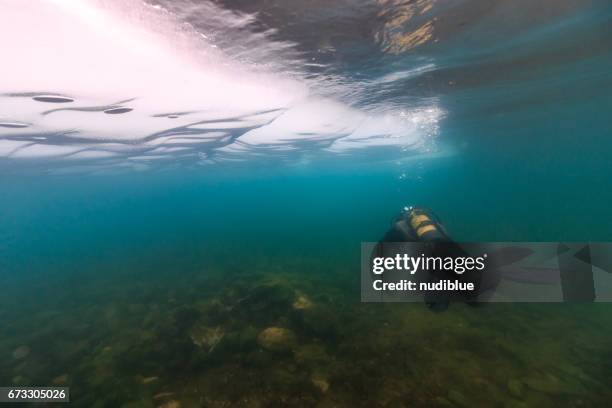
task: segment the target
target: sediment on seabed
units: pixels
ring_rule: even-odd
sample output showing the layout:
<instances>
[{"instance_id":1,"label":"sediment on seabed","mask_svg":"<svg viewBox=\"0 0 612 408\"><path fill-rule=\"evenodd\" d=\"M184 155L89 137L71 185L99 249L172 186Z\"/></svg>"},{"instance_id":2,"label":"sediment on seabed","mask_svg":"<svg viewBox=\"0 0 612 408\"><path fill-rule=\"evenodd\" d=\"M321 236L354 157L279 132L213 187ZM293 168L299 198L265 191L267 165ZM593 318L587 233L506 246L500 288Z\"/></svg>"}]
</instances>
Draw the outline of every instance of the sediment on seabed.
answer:
<instances>
[{"instance_id":1,"label":"sediment on seabed","mask_svg":"<svg viewBox=\"0 0 612 408\"><path fill-rule=\"evenodd\" d=\"M149 275L147 279L93 279L68 293L55 290L25 302L16 298L11 306L3 299L3 320L13 336L0 339L0 383L21 386L48 384L70 387L73 407L141 406L146 407L178 407L267 406L277 404L299 406L477 406L522 403L532 406L554 407L572 402L592 407L612 398L605 381L605 361L594 357L606 351L607 344L602 337L588 336L593 327L610 316L598 305L550 308L545 305L489 305L477 309L454 303L446 313L434 314L422 304L361 304L348 276L326 278L304 272L257 274L215 277L208 273L162 277ZM544 323L550 332L566 332L570 320L584 336L539 337L539 327Z\"/></svg>"}]
</instances>

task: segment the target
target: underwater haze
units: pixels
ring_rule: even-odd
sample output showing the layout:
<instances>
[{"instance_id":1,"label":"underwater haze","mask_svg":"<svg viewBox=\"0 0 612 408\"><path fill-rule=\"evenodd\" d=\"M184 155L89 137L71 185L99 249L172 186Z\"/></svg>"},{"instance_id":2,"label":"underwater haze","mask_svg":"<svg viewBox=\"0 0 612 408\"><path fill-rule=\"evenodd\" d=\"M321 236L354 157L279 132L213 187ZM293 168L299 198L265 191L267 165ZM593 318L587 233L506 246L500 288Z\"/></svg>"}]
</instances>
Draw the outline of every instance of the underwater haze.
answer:
<instances>
[{"instance_id":1,"label":"underwater haze","mask_svg":"<svg viewBox=\"0 0 612 408\"><path fill-rule=\"evenodd\" d=\"M454 303L445 313L433 313L423 304L369 304L360 302L360 243L379 240L402 207L415 204L433 209L456 241L612 241L612 138L612 3L602 0L326 0L145 0L0 0L0 330L0 386L70 386L70 405L77 407L458 407L605 407L612 401L612 306L605 304L490 304L476 308Z\"/></svg>"}]
</instances>

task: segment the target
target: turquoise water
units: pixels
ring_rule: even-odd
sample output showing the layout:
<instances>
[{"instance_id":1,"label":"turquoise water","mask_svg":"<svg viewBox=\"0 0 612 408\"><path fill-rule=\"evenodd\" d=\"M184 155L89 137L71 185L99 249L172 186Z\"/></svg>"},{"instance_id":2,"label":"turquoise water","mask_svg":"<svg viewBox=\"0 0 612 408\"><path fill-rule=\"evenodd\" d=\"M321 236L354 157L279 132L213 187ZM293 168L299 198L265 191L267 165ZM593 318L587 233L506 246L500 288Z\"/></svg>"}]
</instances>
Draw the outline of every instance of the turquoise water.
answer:
<instances>
[{"instance_id":1,"label":"turquoise water","mask_svg":"<svg viewBox=\"0 0 612 408\"><path fill-rule=\"evenodd\" d=\"M150 153L147 140L119 138L120 129L105 136L121 147L103 147L85 121L73 126L80 137L74 140L44 130L47 123L33 114L30 133L0 133L0 142L29 143L20 150L54 146L118 153L111 158L81 158L77 163L56 155L0 155L0 273L3 294L0 300L0 385L70 385L73 405L85 407L370 406L497 406L501 407L608 406L610 401L612 320L609 305L488 305L479 309L454 304L448 312L435 315L423 305L375 305L359 303L360 243L379 239L404 204L432 207L456 241L609 241L612 233L610 176L612 85L612 9L604 2L545 4L526 13L503 2L491 11L480 2L460 2L459 6L433 7L441 21L435 42L393 54L389 44L365 39L361 29L374 5L335 16L342 23L330 28L309 13L326 16L324 5L293 17L282 4L262 5L261 23L279 29L274 35L291 42L306 57L321 47L335 47L307 77L340 75L349 86L336 88L338 100L375 118L366 140L387 129L382 115L401 107L408 117L424 120L399 147L372 146L348 152L312 142L319 136L336 140L334 132L301 135L297 143L243 136L246 160L237 163L242 151L222 152L219 146L191 146L190 155L169 151L161 161L150 156L146 168L120 165ZM198 17L197 3L160 2L179 17ZM326 42L302 31L302 24L321 24ZM389 80L424 61L434 65L417 74ZM224 1L225 8L250 13L253 5ZM2 106L18 105L21 99L3 94ZM404 31L417 30L422 24L408 19ZM356 97L352 90L362 86L374 91ZM465 25L451 25L454 17L466 19ZM5 115L0 122L26 120ZM81 117L67 115L60 126Z\"/></svg>"}]
</instances>

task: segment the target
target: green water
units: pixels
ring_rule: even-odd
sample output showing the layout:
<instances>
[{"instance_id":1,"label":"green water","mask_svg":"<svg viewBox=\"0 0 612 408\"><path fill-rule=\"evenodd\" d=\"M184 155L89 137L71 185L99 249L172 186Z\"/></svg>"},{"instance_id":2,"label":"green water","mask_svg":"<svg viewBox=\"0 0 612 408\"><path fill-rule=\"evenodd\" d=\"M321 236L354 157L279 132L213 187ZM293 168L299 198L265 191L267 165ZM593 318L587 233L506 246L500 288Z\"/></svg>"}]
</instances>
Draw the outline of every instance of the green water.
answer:
<instances>
[{"instance_id":1,"label":"green water","mask_svg":"<svg viewBox=\"0 0 612 408\"><path fill-rule=\"evenodd\" d=\"M491 190L467 202L458 198L471 182L464 160L450 159L412 167L421 176L398 180L396 166L342 170L291 169L278 176L263 171L247 175L229 171L216 177L177 174L81 179L77 178L25 179L10 183L3 205L3 279L0 383L10 385L70 385L72 405L87 407L194 406L605 406L612 396L608 386L612 373L609 361L612 320L609 305L488 305L477 308L456 304L443 314L433 313L422 304L360 304L359 286L359 243L380 238L398 208L409 199L434 203L450 231L463 239L550 239L558 230L552 216L531 212L519 196L487 197ZM610 226L586 222L585 229L573 228L576 239L604 236ZM555 210L557 220L576 222L562 205ZM446 192L433 188L447 182L451 176L457 181ZM492 206L493 198L505 203Z\"/></svg>"}]
</instances>

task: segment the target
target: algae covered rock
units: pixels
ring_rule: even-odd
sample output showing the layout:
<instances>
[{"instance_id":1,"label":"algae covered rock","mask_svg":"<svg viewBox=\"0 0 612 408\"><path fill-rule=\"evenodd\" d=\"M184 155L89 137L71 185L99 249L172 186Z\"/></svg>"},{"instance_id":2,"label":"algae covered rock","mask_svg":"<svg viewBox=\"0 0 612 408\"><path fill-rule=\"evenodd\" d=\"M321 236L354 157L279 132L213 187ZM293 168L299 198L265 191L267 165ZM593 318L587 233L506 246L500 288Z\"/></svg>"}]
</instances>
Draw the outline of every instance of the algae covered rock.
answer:
<instances>
[{"instance_id":1,"label":"algae covered rock","mask_svg":"<svg viewBox=\"0 0 612 408\"><path fill-rule=\"evenodd\" d=\"M23 376L19 375L14 377L13 377L12 381L13 385L20 386L25 386L29 384L29 381Z\"/></svg>"},{"instance_id":2,"label":"algae covered rock","mask_svg":"<svg viewBox=\"0 0 612 408\"><path fill-rule=\"evenodd\" d=\"M305 344L300 346L295 350L294 355L295 361L299 364L303 364L309 366L317 366L325 363L329 361L330 357L326 350L324 346L320 344Z\"/></svg>"},{"instance_id":3,"label":"algae covered rock","mask_svg":"<svg viewBox=\"0 0 612 408\"><path fill-rule=\"evenodd\" d=\"M159 377L155 376L152 376L148 377L142 378L140 382L144 385L149 384L155 382L159 380Z\"/></svg>"},{"instance_id":4,"label":"algae covered rock","mask_svg":"<svg viewBox=\"0 0 612 408\"><path fill-rule=\"evenodd\" d=\"M279 319L286 318L288 313L291 309L295 294L293 288L285 282L265 281L239 291L231 291L233 294L224 296L224 301L227 305L232 321L243 321L256 326L263 327L269 326L273 324L278 324Z\"/></svg>"},{"instance_id":5,"label":"algae covered rock","mask_svg":"<svg viewBox=\"0 0 612 408\"><path fill-rule=\"evenodd\" d=\"M261 311L273 309L278 309L286 311L293 301L294 296L294 292L291 286L284 282L276 282L272 281L259 284L253 287L245 300L246 303L251 307L257 310Z\"/></svg>"},{"instance_id":6,"label":"algae covered rock","mask_svg":"<svg viewBox=\"0 0 612 408\"><path fill-rule=\"evenodd\" d=\"M269 327L260 332L257 340L259 345L264 348L271 351L287 351L294 347L296 343L296 336L291 330L279 327Z\"/></svg>"},{"instance_id":7,"label":"algae covered rock","mask_svg":"<svg viewBox=\"0 0 612 408\"><path fill-rule=\"evenodd\" d=\"M509 379L507 386L509 391L511 395L517 398L522 398L523 396L523 391L524 387L522 382L516 379L511 379L510 381Z\"/></svg>"},{"instance_id":8,"label":"algae covered rock","mask_svg":"<svg viewBox=\"0 0 612 408\"><path fill-rule=\"evenodd\" d=\"M311 382L315 388L317 388L321 393L325 393L329 390L330 386L327 376L321 373L316 373L311 376Z\"/></svg>"},{"instance_id":9,"label":"algae covered rock","mask_svg":"<svg viewBox=\"0 0 612 408\"><path fill-rule=\"evenodd\" d=\"M178 333L182 333L194 325L200 316L200 312L196 308L183 306L174 310L173 315L173 323Z\"/></svg>"},{"instance_id":10,"label":"algae covered rock","mask_svg":"<svg viewBox=\"0 0 612 408\"><path fill-rule=\"evenodd\" d=\"M541 373L537 374L533 374L522 381L531 389L535 391L550 394L566 394L577 395L584 394L584 390L579 380L562 379L550 373Z\"/></svg>"},{"instance_id":11,"label":"algae covered rock","mask_svg":"<svg viewBox=\"0 0 612 408\"><path fill-rule=\"evenodd\" d=\"M459 391L454 389L449 391L448 396L447 396L450 401L456 405L462 407L468 407L473 406L469 401L465 395Z\"/></svg>"},{"instance_id":12,"label":"algae covered rock","mask_svg":"<svg viewBox=\"0 0 612 408\"><path fill-rule=\"evenodd\" d=\"M434 400L436 404L436 406L441 407L454 407L454 405L447 399L443 397L439 396L436 396Z\"/></svg>"},{"instance_id":13,"label":"algae covered rock","mask_svg":"<svg viewBox=\"0 0 612 408\"><path fill-rule=\"evenodd\" d=\"M13 351L13 358L17 360L23 359L27 357L30 353L30 348L24 345L17 348Z\"/></svg>"},{"instance_id":14,"label":"algae covered rock","mask_svg":"<svg viewBox=\"0 0 612 408\"><path fill-rule=\"evenodd\" d=\"M248 325L243 327L239 333L239 347L244 350L252 348L256 345L257 341L258 333L257 329L252 326Z\"/></svg>"},{"instance_id":15,"label":"algae covered rock","mask_svg":"<svg viewBox=\"0 0 612 408\"><path fill-rule=\"evenodd\" d=\"M311 309L313 305L312 301L308 298L305 294L298 292L292 306L294 310L299 310L299 311Z\"/></svg>"},{"instance_id":16,"label":"algae covered rock","mask_svg":"<svg viewBox=\"0 0 612 408\"><path fill-rule=\"evenodd\" d=\"M168 401L159 406L159 408L180 408L181 406L180 402L175 400L172 400Z\"/></svg>"},{"instance_id":17,"label":"algae covered rock","mask_svg":"<svg viewBox=\"0 0 612 408\"><path fill-rule=\"evenodd\" d=\"M52 379L52 384L56 386L62 386L66 385L69 381L69 375L67 374L64 374L57 376Z\"/></svg>"},{"instance_id":18,"label":"algae covered rock","mask_svg":"<svg viewBox=\"0 0 612 408\"><path fill-rule=\"evenodd\" d=\"M308 309L304 310L303 321L304 326L310 331L317 335L332 336L336 334L339 322L336 313L330 308L320 305L318 306L314 306Z\"/></svg>"},{"instance_id":19,"label":"algae covered rock","mask_svg":"<svg viewBox=\"0 0 612 408\"><path fill-rule=\"evenodd\" d=\"M208 353L212 352L215 348L223 339L225 335L224 330L220 327L208 327L199 325L195 325L190 331L189 335L194 344L199 347L204 348Z\"/></svg>"}]
</instances>

